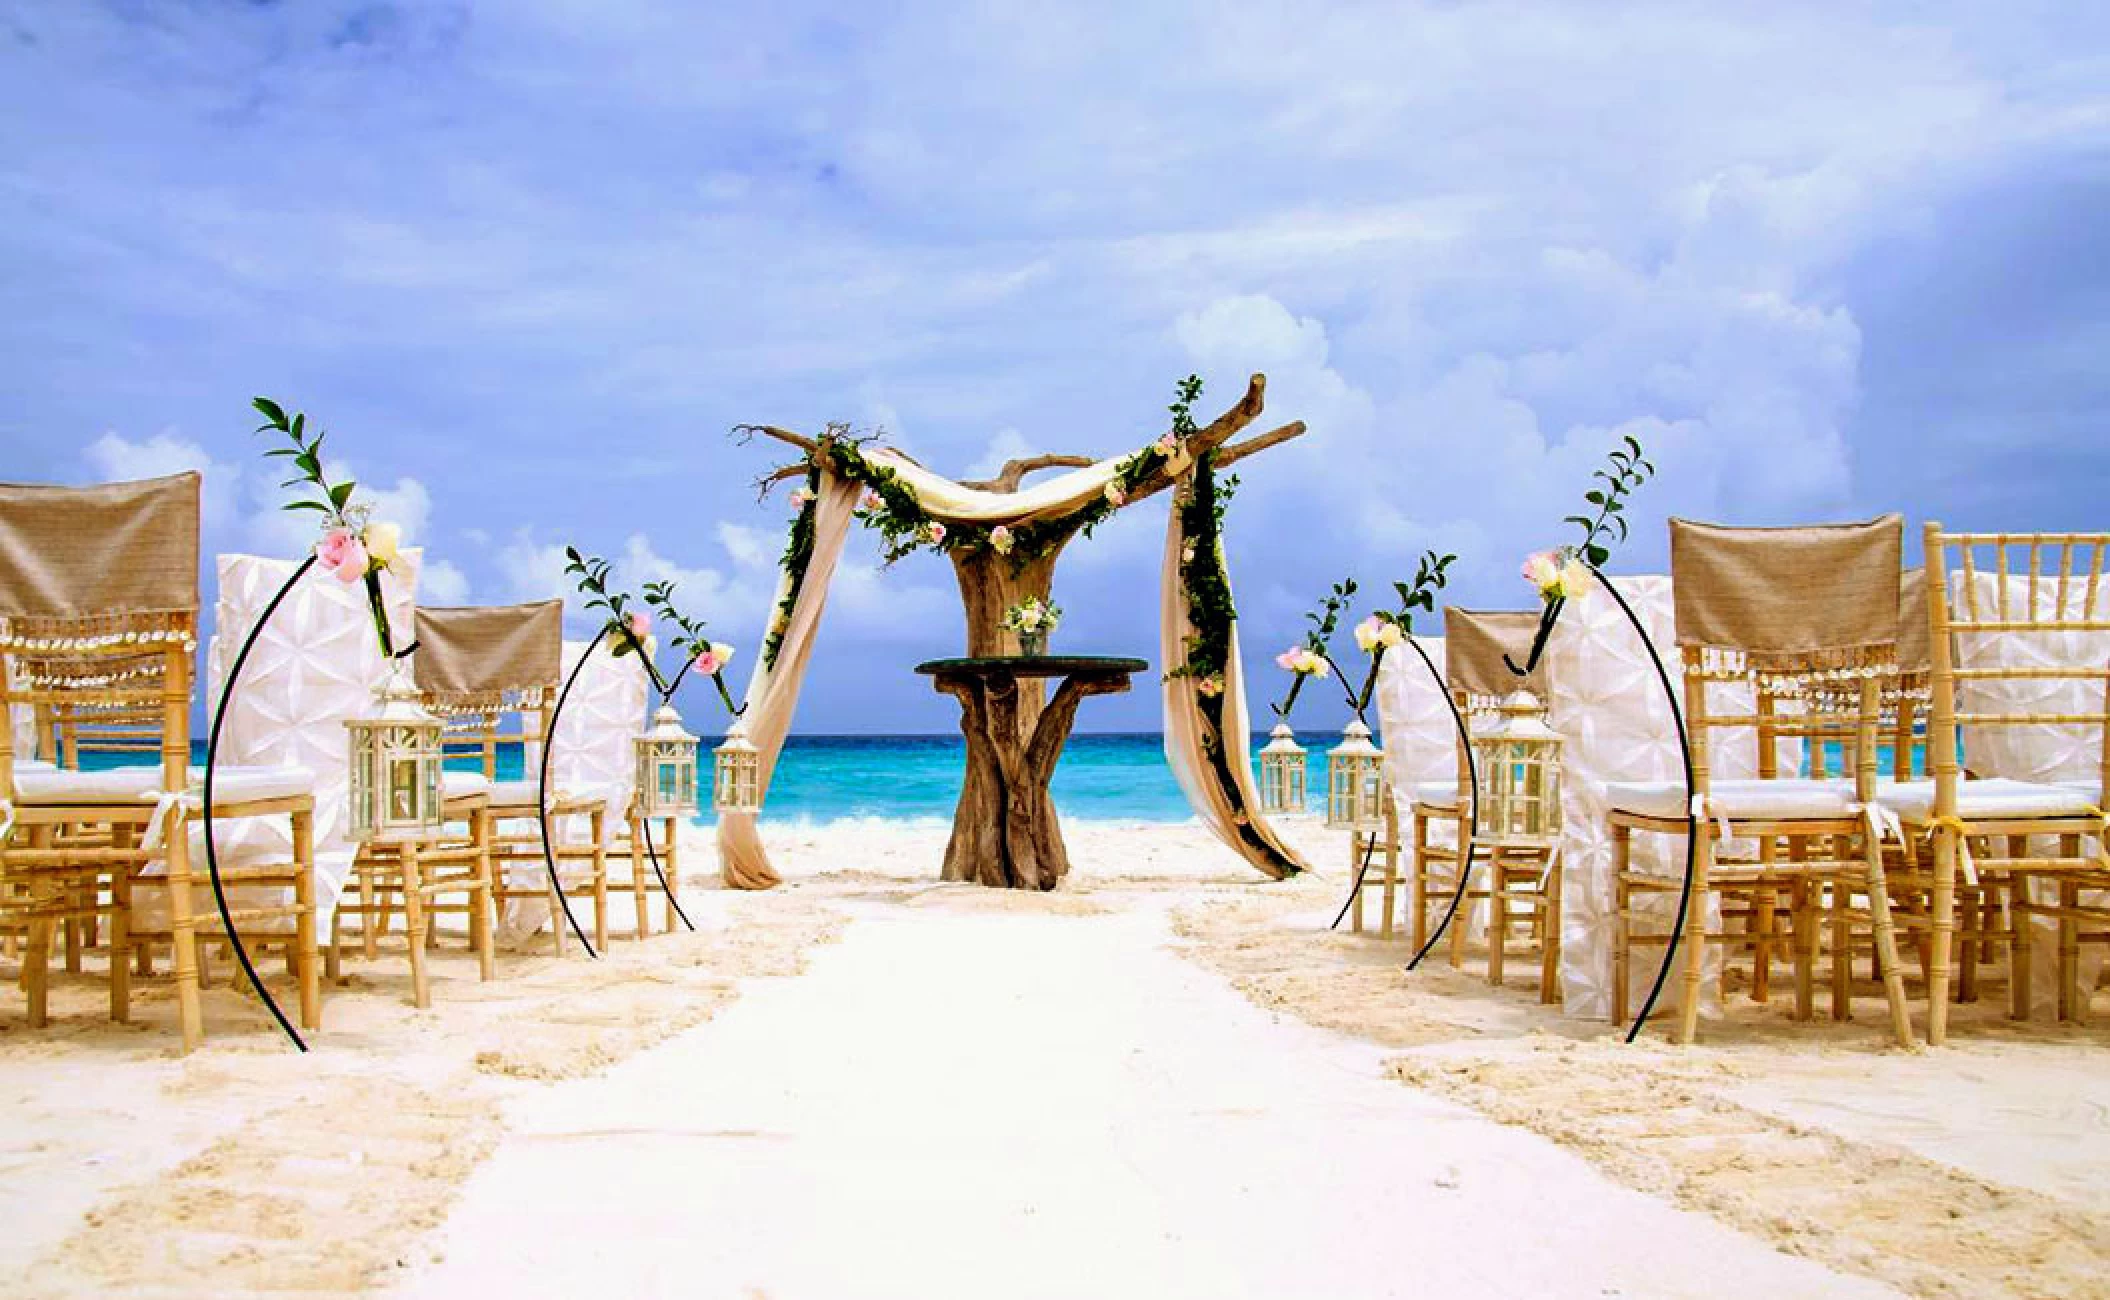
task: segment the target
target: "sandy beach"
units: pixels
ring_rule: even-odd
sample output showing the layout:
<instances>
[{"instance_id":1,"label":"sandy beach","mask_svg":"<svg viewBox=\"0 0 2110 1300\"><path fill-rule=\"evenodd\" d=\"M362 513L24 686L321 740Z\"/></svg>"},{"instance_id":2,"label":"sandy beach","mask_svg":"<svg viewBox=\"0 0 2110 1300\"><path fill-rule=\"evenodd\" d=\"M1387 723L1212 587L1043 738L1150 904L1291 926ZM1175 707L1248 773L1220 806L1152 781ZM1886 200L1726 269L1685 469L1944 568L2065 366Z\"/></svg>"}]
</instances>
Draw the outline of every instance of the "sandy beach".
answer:
<instances>
[{"instance_id":1,"label":"sandy beach","mask_svg":"<svg viewBox=\"0 0 2110 1300\"><path fill-rule=\"evenodd\" d=\"M2109 1129L2102 1028L2005 1024L1990 1001L1960 1008L1956 1045L1938 1054L1889 1048L1873 988L1848 1024L1800 1025L1745 1005L1688 1050L1653 1040L1627 1047L1603 1024L1563 1018L1522 986L1490 990L1474 961L1405 974L1400 943L1327 932L1343 881L1260 882L1190 826L1068 828L1076 870L1061 893L1033 896L934 883L943 830L854 825L772 832L788 883L767 895L691 889L698 934L616 941L603 961L512 951L487 985L455 945L436 954L433 1010L411 1010L401 952L349 966L308 1057L295 1054L224 980L208 994L208 1048L179 1058L165 986L147 986L133 1027L103 1021L97 981L62 979L51 1032L0 1020L0 1093L7 1107L0 1258L29 1295L509 1294L860 1295L2110 1295ZM1318 861L1340 857L1327 833L1303 828ZM697 840L688 870L707 877L708 840Z\"/></svg>"}]
</instances>

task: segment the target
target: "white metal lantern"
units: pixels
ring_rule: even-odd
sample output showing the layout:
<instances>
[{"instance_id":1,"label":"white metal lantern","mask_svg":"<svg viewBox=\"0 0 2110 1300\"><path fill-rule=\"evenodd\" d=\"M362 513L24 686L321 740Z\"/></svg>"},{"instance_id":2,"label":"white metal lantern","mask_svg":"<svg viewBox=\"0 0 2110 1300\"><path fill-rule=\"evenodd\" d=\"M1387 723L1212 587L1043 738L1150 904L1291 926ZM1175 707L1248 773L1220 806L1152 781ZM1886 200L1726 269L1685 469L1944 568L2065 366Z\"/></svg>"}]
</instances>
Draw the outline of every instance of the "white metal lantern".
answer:
<instances>
[{"instance_id":1,"label":"white metal lantern","mask_svg":"<svg viewBox=\"0 0 2110 1300\"><path fill-rule=\"evenodd\" d=\"M757 813L761 807L761 795L758 752L747 738L744 723L736 721L721 744L714 752L713 808L718 813Z\"/></svg>"},{"instance_id":2,"label":"white metal lantern","mask_svg":"<svg viewBox=\"0 0 2110 1300\"><path fill-rule=\"evenodd\" d=\"M1260 790L1262 811L1269 814L1304 813L1306 806L1307 767L1306 751L1296 743L1292 730L1285 721L1273 727L1269 743L1260 750Z\"/></svg>"},{"instance_id":3,"label":"white metal lantern","mask_svg":"<svg viewBox=\"0 0 2110 1300\"><path fill-rule=\"evenodd\" d=\"M443 724L423 707L417 690L399 660L385 683L375 693L378 708L372 717L347 721L349 744L349 791L352 838L360 842L415 839L435 835L443 823Z\"/></svg>"},{"instance_id":4,"label":"white metal lantern","mask_svg":"<svg viewBox=\"0 0 2110 1300\"><path fill-rule=\"evenodd\" d=\"M1529 691L1519 690L1502 700L1496 717L1472 737L1480 800L1474 835L1484 841L1517 844L1550 844L1560 833L1560 776L1562 737L1546 723L1544 708Z\"/></svg>"},{"instance_id":5,"label":"white metal lantern","mask_svg":"<svg viewBox=\"0 0 2110 1300\"><path fill-rule=\"evenodd\" d=\"M1328 803L1325 823L1329 828L1368 831L1380 830L1384 824L1382 752L1371 743L1371 731L1361 720L1352 720L1343 730L1343 742L1327 753Z\"/></svg>"},{"instance_id":6,"label":"white metal lantern","mask_svg":"<svg viewBox=\"0 0 2110 1300\"><path fill-rule=\"evenodd\" d=\"M656 711L651 729L635 739L637 799L642 817L687 817L698 811L697 778L699 739L686 731L678 713L671 704L664 704Z\"/></svg>"}]
</instances>

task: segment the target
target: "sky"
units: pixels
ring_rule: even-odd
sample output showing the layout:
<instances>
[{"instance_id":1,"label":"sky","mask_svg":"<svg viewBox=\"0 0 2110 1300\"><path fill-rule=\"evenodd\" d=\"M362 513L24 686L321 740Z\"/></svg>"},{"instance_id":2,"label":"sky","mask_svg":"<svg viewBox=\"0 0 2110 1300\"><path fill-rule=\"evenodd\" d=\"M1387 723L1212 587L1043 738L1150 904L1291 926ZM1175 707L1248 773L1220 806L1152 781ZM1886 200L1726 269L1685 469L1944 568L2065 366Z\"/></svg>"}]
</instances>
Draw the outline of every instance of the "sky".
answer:
<instances>
[{"instance_id":1,"label":"sky","mask_svg":"<svg viewBox=\"0 0 2110 1300\"><path fill-rule=\"evenodd\" d=\"M565 544L610 556L622 583L675 579L685 607L751 656L769 601L790 507L753 484L778 458L728 436L735 423L854 424L961 478L1031 450L1115 455L1163 433L1176 379L1200 373L1204 422L1266 373L1265 427L1298 418L1308 434L1242 464L1226 540L1256 716L1282 685L1270 661L1336 578L1384 591L1429 547L1459 555L1449 599L1482 609L1529 605L1517 561L1562 534L1604 452L1632 434L1661 471L1638 495L1615 571L1662 571L1667 515L1773 525L1897 512L1958 527L2028 530L2110 526L2110 7L2053 3L1489 4L694 4L583 0L440 3L0 1L0 480L80 483L204 468L207 549L295 556L313 539L261 457L248 399L266 393L328 428L336 460L427 553L424 601L494 603L559 595ZM965 644L949 564L924 553L886 570L858 537L834 588L797 721L804 732L953 730L957 713L911 667ZM1069 548L1056 577L1062 649L1157 656L1155 592L1166 505L1160 496ZM1158 696L1146 688L1087 705L1082 730L1155 730ZM1299 724L1338 725L1343 710L1311 691ZM718 729L711 696L684 691L692 724Z\"/></svg>"}]
</instances>

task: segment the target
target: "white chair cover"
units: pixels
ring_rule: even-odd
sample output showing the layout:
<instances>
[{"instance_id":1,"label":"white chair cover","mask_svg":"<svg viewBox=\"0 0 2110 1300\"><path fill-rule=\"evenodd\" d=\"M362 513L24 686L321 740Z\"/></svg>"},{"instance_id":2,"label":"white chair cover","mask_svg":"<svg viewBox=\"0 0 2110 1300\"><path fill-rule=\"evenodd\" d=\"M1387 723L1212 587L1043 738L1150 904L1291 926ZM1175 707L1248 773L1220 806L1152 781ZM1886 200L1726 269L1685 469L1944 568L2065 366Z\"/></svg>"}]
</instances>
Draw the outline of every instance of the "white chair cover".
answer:
<instances>
[{"instance_id":1,"label":"white chair cover","mask_svg":"<svg viewBox=\"0 0 2110 1300\"><path fill-rule=\"evenodd\" d=\"M1549 723L1564 737L1562 786L1563 830L1560 845L1563 870L1561 980L1566 1014L1602 1019L1610 1015L1614 902L1606 787L1612 781L1682 781L1675 721L1648 653L1617 604L1600 590L1569 601L1545 649L1549 678L1559 684L1549 704ZM1673 586L1666 575L1614 579L1661 654L1682 707L1683 677L1675 636ZM1752 776L1757 770L1756 736L1744 728L1709 736L1710 773L1721 780ZM1634 835L1633 865L1676 879L1685 871L1683 841L1670 835ZM1633 1010L1637 1010L1662 961L1663 948L1659 945L1635 949L1630 970ZM1719 1011L1720 948L1715 946L1702 988L1703 1012ZM1748 714L1754 707L1747 686L1717 692L1713 707ZM1642 908L1660 912L1653 929L1668 930L1675 907L1675 893ZM1665 987L1658 1013L1675 1008L1681 985L1675 977ZM1800 746L1781 745L1783 770L1800 761ZM1719 907L1709 903L1708 925L1719 926Z\"/></svg>"},{"instance_id":2,"label":"white chair cover","mask_svg":"<svg viewBox=\"0 0 2110 1300\"><path fill-rule=\"evenodd\" d=\"M387 676L362 584L345 584L317 568L304 577L278 608L251 652L222 729L219 757L222 764L302 767L314 774L314 831L319 937L325 937L353 857L347 798L349 753L345 722L370 711L373 692ZM229 553L217 557L218 587L215 634L207 655L207 726L235 656L267 604L297 565L292 561ZM216 842L223 867L263 857L283 857L291 850L284 818L225 819L216 825ZM413 624L421 551L407 548L398 570L382 583L394 628L404 635ZM165 917L144 914L167 905L163 891L143 891L143 918L149 926L166 925ZM191 862L202 877L205 862L202 820L191 827ZM241 906L276 892L270 886L231 891L230 903ZM197 899L199 909L210 908L209 896Z\"/></svg>"},{"instance_id":3,"label":"white chair cover","mask_svg":"<svg viewBox=\"0 0 2110 1300\"><path fill-rule=\"evenodd\" d=\"M605 639L575 680L557 722L550 766L551 790L605 798L611 838L628 808L635 777L633 742L646 725L647 682L635 657L616 658ZM545 897L510 898L499 924L509 943L540 930L551 917ZM581 843L590 832L590 823L582 816L552 819L553 843ZM569 678L589 643L565 640L562 655L562 680ZM544 878L545 866L538 862L512 865L509 883L517 885ZM524 746L524 777L532 782L539 776L540 744ZM584 864L566 863L565 874L584 870Z\"/></svg>"},{"instance_id":4,"label":"white chair cover","mask_svg":"<svg viewBox=\"0 0 2110 1300\"><path fill-rule=\"evenodd\" d=\"M1456 729L1440 677L1445 668L1445 644L1441 637L1416 637L1415 642L1427 653L1437 672L1434 676L1413 649L1404 646L1388 651L1379 669L1377 700L1387 782L1404 821L1417 783L1452 780L1456 772Z\"/></svg>"}]
</instances>

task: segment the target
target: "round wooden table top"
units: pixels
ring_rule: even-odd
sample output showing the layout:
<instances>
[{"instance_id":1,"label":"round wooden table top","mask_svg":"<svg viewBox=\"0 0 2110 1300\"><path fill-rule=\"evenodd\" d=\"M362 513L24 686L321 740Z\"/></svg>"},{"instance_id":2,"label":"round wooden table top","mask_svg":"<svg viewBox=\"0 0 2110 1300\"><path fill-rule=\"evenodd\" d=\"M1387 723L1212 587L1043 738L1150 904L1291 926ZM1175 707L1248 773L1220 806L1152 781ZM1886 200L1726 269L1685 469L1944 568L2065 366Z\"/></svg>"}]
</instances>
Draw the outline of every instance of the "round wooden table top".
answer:
<instances>
[{"instance_id":1,"label":"round wooden table top","mask_svg":"<svg viewBox=\"0 0 2110 1300\"><path fill-rule=\"evenodd\" d=\"M1124 676L1148 670L1148 662L1135 658L1083 655L1045 655L1041 656L998 656L951 658L928 661L916 666L916 673L933 676L1039 678L1060 677L1103 677Z\"/></svg>"}]
</instances>

